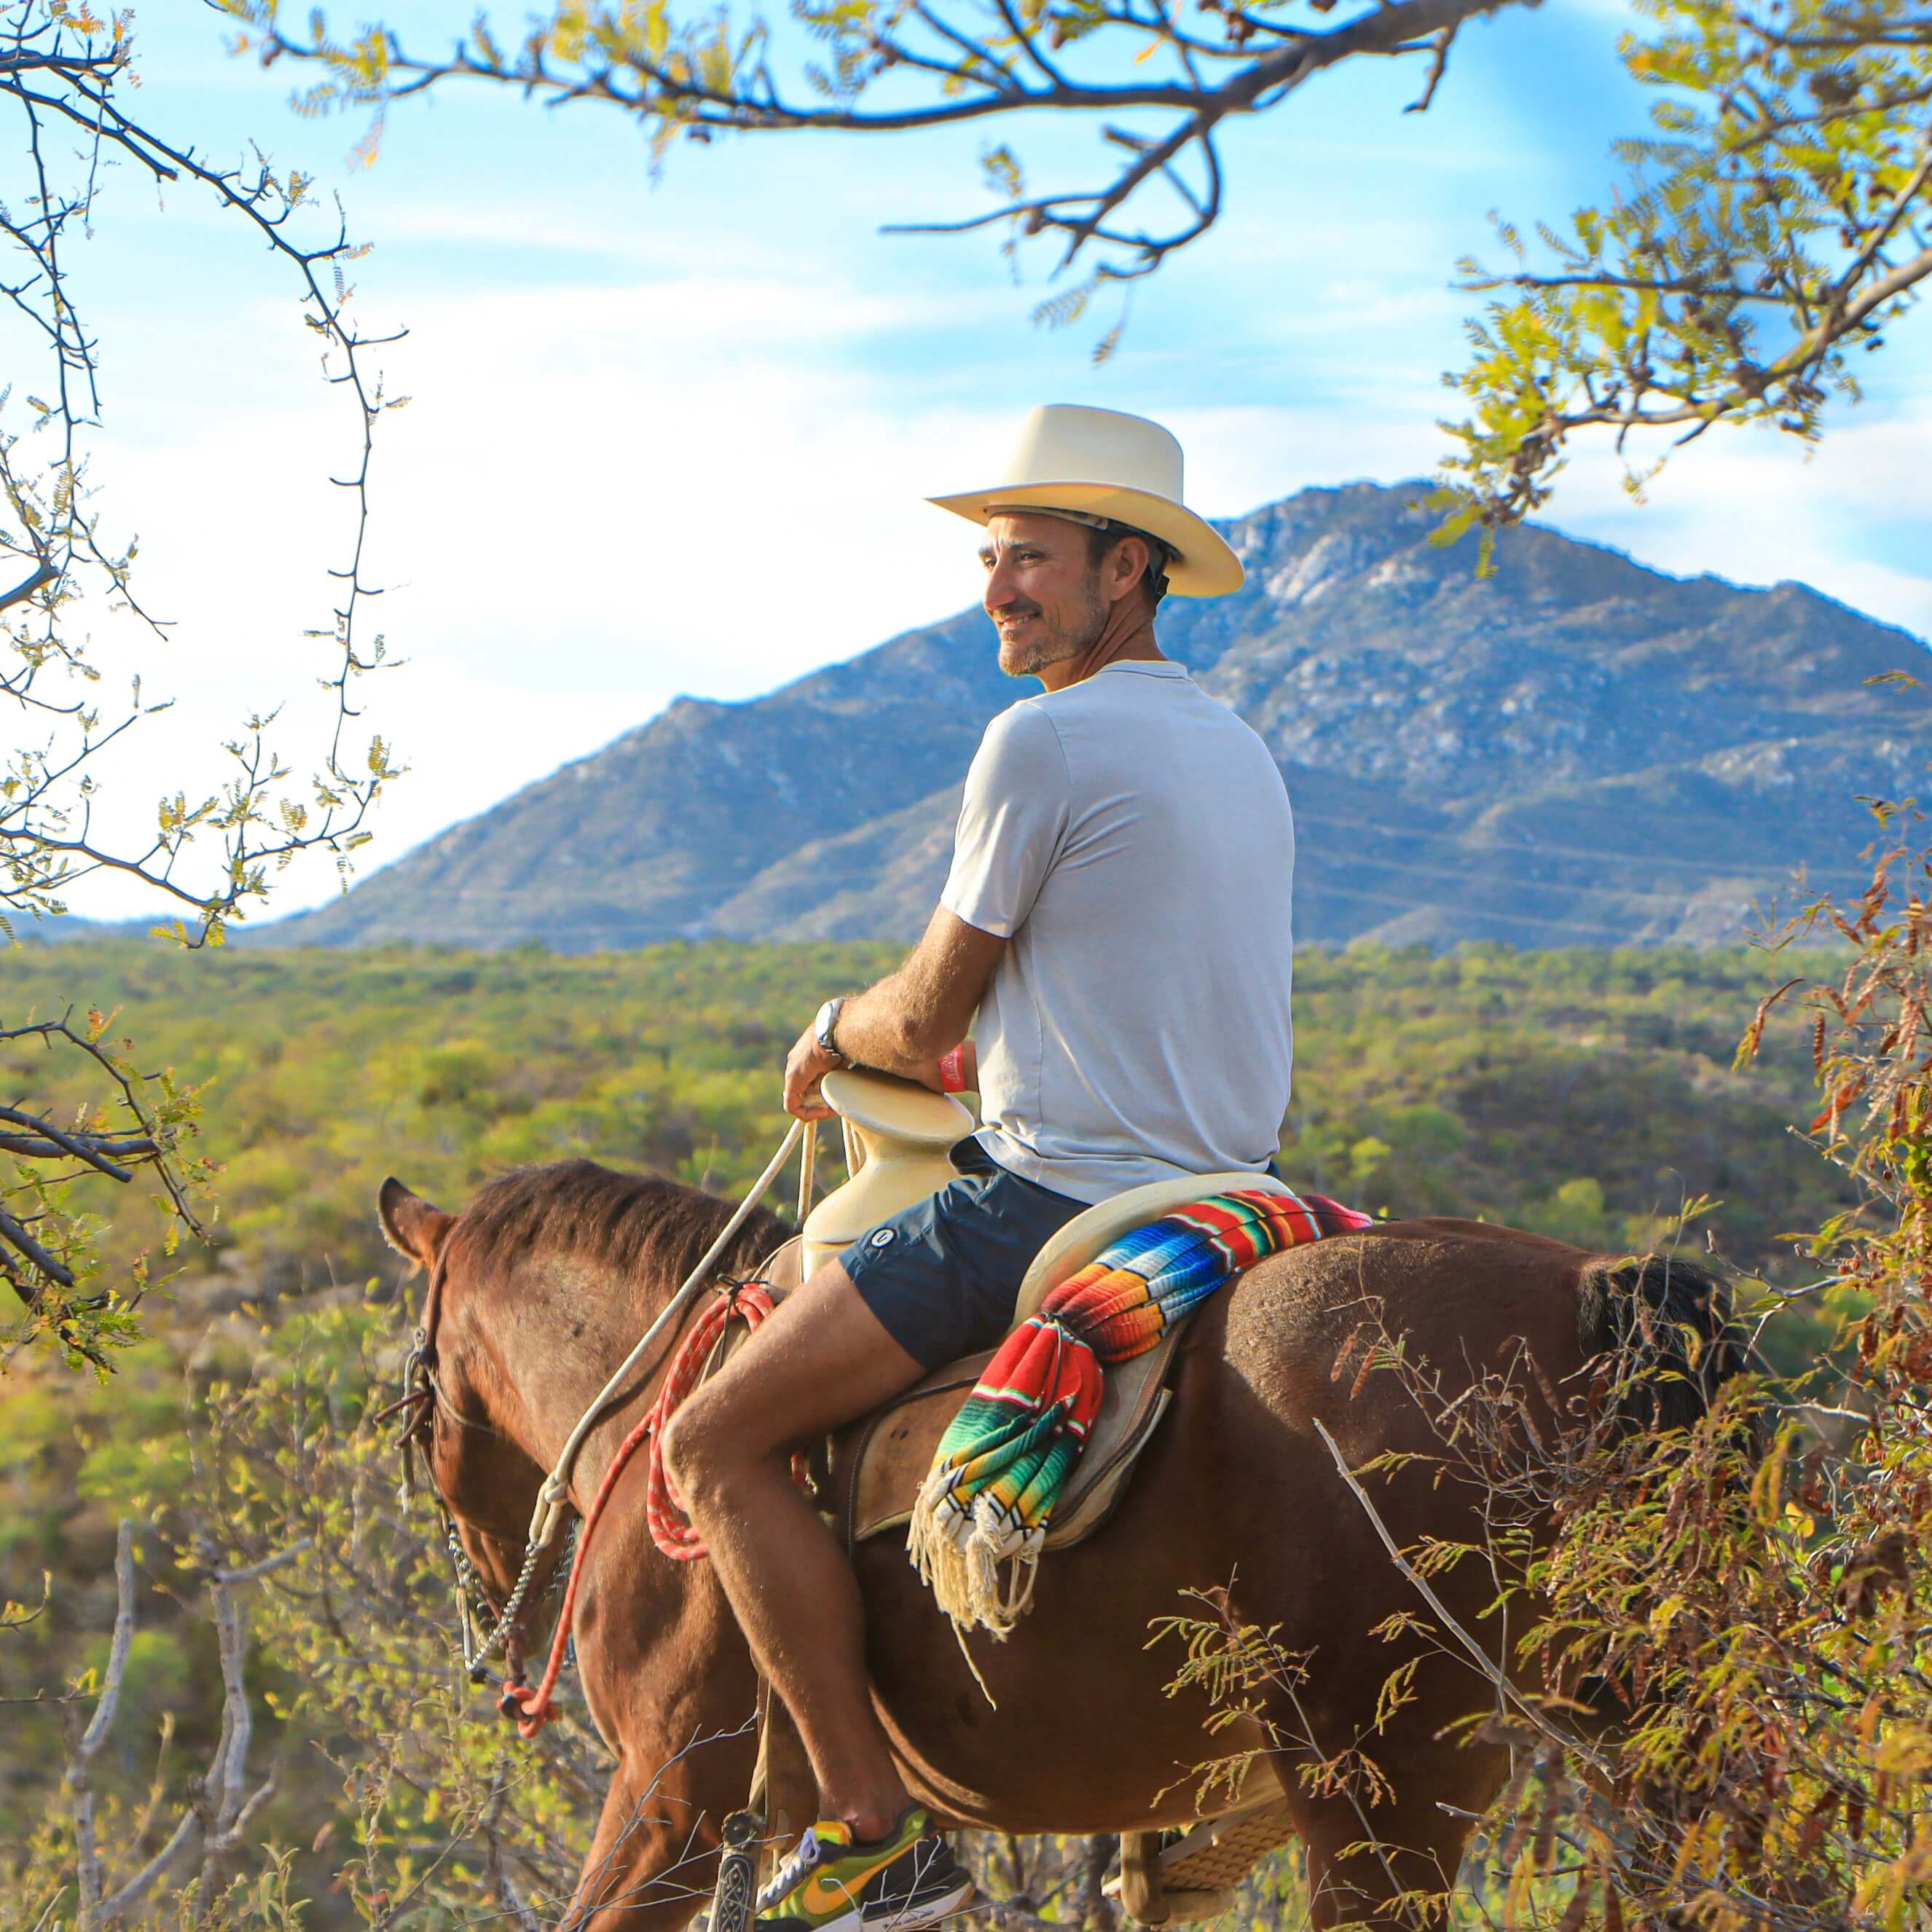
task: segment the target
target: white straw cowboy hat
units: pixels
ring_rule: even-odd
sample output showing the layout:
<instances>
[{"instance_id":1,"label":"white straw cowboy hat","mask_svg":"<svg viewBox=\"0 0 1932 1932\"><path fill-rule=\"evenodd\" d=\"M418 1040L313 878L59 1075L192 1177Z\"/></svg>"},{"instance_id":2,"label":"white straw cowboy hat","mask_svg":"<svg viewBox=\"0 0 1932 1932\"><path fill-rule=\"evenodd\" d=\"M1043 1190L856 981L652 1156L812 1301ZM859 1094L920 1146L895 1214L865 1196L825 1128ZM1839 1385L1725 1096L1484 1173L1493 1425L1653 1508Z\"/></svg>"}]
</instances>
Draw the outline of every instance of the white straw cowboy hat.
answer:
<instances>
[{"instance_id":1,"label":"white straw cowboy hat","mask_svg":"<svg viewBox=\"0 0 1932 1932\"><path fill-rule=\"evenodd\" d=\"M1042 406L1030 415L1000 481L973 492L928 499L937 506L982 525L1000 512L1066 511L1123 524L1162 540L1176 554L1167 572L1170 589L1178 595L1207 598L1239 590L1244 580L1244 568L1225 539L1183 502L1183 454L1179 442L1167 430L1146 418L1107 410L1064 404Z\"/></svg>"}]
</instances>

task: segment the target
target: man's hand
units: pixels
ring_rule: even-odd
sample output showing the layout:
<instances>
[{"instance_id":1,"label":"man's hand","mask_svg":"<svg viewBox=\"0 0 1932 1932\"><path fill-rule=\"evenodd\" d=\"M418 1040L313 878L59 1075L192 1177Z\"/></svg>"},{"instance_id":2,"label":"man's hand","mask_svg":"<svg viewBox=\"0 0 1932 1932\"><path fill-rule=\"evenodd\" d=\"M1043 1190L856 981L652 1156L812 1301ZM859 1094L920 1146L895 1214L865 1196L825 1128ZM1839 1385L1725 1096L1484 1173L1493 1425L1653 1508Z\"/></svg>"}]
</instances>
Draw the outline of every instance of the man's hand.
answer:
<instances>
[{"instance_id":1,"label":"man's hand","mask_svg":"<svg viewBox=\"0 0 1932 1932\"><path fill-rule=\"evenodd\" d=\"M833 1117L833 1110L824 1103L819 1085L824 1076L846 1064L838 1057L828 1053L820 1046L811 1025L798 1038L788 1055L784 1072L784 1105L786 1111L802 1121L812 1123Z\"/></svg>"}]
</instances>

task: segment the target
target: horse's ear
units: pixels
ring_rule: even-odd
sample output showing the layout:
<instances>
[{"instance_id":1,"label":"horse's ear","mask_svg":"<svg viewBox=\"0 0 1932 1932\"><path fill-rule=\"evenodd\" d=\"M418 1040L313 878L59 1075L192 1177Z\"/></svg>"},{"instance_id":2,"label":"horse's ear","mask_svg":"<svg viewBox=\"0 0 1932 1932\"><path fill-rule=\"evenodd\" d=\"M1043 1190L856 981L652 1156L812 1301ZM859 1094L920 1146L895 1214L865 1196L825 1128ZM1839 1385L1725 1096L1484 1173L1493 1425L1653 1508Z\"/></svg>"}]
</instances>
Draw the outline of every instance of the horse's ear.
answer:
<instances>
[{"instance_id":1,"label":"horse's ear","mask_svg":"<svg viewBox=\"0 0 1932 1932\"><path fill-rule=\"evenodd\" d=\"M384 1180L379 1194L379 1219L386 1243L418 1267L431 1266L455 1219L414 1192L392 1176Z\"/></svg>"}]
</instances>

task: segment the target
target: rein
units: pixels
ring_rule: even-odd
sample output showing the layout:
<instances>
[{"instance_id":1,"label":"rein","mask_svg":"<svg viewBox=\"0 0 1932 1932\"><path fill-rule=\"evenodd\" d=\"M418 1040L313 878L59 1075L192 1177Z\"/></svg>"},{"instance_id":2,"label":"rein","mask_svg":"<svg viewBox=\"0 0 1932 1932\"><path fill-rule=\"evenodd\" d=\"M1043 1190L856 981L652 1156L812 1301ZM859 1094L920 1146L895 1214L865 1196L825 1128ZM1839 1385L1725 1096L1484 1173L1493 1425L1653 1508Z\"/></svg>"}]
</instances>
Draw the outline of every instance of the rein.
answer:
<instances>
[{"instance_id":1,"label":"rein","mask_svg":"<svg viewBox=\"0 0 1932 1932\"><path fill-rule=\"evenodd\" d=\"M572 1431L541 1490L528 1534L530 1548L539 1551L553 1539L568 1500L570 1478L584 1442L658 1336L682 1314L742 1226L756 1204L784 1167L804 1130L804 1123L794 1120L776 1153L704 1256L589 1406Z\"/></svg>"}]
</instances>

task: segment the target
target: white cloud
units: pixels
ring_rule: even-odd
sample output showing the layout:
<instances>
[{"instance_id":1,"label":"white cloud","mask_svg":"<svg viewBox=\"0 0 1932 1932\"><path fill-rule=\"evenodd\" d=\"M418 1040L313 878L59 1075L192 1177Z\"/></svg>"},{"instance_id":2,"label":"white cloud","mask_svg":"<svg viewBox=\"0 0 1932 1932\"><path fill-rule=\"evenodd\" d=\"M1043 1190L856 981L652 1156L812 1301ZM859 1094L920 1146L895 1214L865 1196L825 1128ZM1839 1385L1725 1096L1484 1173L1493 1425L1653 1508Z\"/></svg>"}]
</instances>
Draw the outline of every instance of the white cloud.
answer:
<instances>
[{"instance_id":1,"label":"white cloud","mask_svg":"<svg viewBox=\"0 0 1932 1932\"><path fill-rule=\"evenodd\" d=\"M808 344L833 314L877 327L910 319L830 280L804 287L744 280L660 289L524 291L417 304L408 361L434 371L415 402L380 425L369 578L394 586L362 614L366 634L382 628L409 664L367 682L369 718L412 767L382 809L376 862L650 717L675 692L748 695L968 602L976 589L970 539L922 496L978 474L994 440L948 407L902 411L860 371L825 368ZM300 633L323 620L350 528L347 501L324 481L342 468L353 433L335 398L296 366L256 373L284 407L208 414L184 400L152 409L102 451L118 504L140 506L146 565L139 582L157 610L193 619L160 649L105 626L100 655L116 676L139 664L180 706L116 754L109 820L131 825L164 791L206 791L220 772L208 748L252 709L292 699L284 730L305 770L328 706L309 683L329 655ZM76 895L76 908L104 916L146 910L126 890L106 882ZM277 896L284 910L334 889L327 866L292 873ZM202 386L196 374L148 368L142 387L190 398ZM242 316L233 344L200 338L189 359L214 366L260 323Z\"/></svg>"},{"instance_id":2,"label":"white cloud","mask_svg":"<svg viewBox=\"0 0 1932 1932\"><path fill-rule=\"evenodd\" d=\"M412 662L370 684L371 717L414 768L382 811L376 862L647 718L674 692L746 696L965 604L977 593L971 542L922 496L992 473L1020 400L920 404L917 383L825 356L840 316L902 342L926 322L919 310L823 278L806 284L747 275L666 287L524 290L417 302L407 356L428 375L412 405L382 425L373 577L402 579L372 614ZM166 654L182 715L132 761L144 800L196 765L194 737L302 686L315 648L295 641L323 607L320 566L338 554L344 508L320 480L341 455L344 427L328 394L264 368L305 406L223 417L184 441L156 432L116 452L116 488L148 506L149 593L198 621ZM1932 628L1932 581L1846 540L1860 520L1905 501L1924 422L1852 420L1814 461L1761 434L1717 435L1670 468L1641 509L1624 497L1609 453L1593 448L1567 472L1550 520L1662 567L1763 583L1792 576L1922 633ZM1412 381L1374 398L1311 388L1294 404L1160 406L1189 448L1190 494L1210 514L1235 514L1304 485L1424 474L1440 453L1429 390ZM292 878L278 900L286 908L333 887L322 868Z\"/></svg>"},{"instance_id":3,"label":"white cloud","mask_svg":"<svg viewBox=\"0 0 1932 1932\"><path fill-rule=\"evenodd\" d=\"M1378 412L1311 400L1296 405L1231 405L1173 411L1168 416L1187 450L1189 494L1205 514L1220 517L1241 514L1303 488L1334 485L1366 479L1385 482L1414 476L1430 469L1437 440L1424 418L1403 405L1399 394Z\"/></svg>"}]
</instances>

